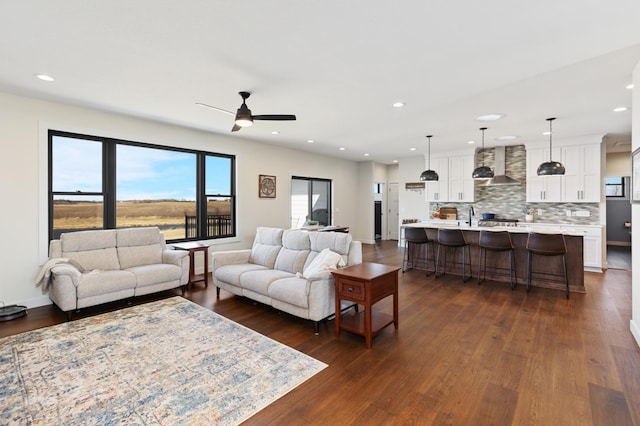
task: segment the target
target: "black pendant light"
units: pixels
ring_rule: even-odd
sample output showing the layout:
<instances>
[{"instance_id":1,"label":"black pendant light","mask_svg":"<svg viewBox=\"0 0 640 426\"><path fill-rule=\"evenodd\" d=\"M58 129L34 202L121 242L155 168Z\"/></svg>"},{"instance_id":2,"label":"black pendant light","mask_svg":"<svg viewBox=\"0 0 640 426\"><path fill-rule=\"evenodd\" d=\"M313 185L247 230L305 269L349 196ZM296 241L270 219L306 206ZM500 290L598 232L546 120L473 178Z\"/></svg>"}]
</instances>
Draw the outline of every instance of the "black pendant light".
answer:
<instances>
[{"instance_id":1,"label":"black pendant light","mask_svg":"<svg viewBox=\"0 0 640 426\"><path fill-rule=\"evenodd\" d=\"M552 122L556 118L547 118L547 121L549 121L549 142L550 146L549 151L549 162L542 163L538 168L537 173L538 176L561 175L565 175L565 167L561 163L556 161L552 161Z\"/></svg>"},{"instance_id":2,"label":"black pendant light","mask_svg":"<svg viewBox=\"0 0 640 426\"><path fill-rule=\"evenodd\" d=\"M432 135L427 135L428 141L428 166L427 170L423 171L420 176L420 180L423 181L438 181L439 179L438 173L430 169L430 142Z\"/></svg>"},{"instance_id":3,"label":"black pendant light","mask_svg":"<svg viewBox=\"0 0 640 426\"><path fill-rule=\"evenodd\" d=\"M484 159L485 155L484 150L484 131L488 128L484 127L479 129L482 131L482 153L481 151L482 159L482 166L475 168L472 174L473 179L478 180L490 179L494 177L494 172L489 167L484 165Z\"/></svg>"}]
</instances>

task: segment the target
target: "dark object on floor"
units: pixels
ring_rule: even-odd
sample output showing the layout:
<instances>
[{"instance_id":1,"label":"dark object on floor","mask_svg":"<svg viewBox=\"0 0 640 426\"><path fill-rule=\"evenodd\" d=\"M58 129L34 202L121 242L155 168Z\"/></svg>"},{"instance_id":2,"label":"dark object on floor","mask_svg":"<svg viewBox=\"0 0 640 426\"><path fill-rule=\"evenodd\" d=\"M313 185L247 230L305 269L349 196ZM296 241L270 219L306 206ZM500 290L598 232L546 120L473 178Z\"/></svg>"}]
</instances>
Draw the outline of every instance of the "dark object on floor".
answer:
<instances>
[{"instance_id":1,"label":"dark object on floor","mask_svg":"<svg viewBox=\"0 0 640 426\"><path fill-rule=\"evenodd\" d=\"M15 319L27 315L27 310L26 306L18 305L10 305L8 306L4 306L0 307L0 321L7 321Z\"/></svg>"}]
</instances>

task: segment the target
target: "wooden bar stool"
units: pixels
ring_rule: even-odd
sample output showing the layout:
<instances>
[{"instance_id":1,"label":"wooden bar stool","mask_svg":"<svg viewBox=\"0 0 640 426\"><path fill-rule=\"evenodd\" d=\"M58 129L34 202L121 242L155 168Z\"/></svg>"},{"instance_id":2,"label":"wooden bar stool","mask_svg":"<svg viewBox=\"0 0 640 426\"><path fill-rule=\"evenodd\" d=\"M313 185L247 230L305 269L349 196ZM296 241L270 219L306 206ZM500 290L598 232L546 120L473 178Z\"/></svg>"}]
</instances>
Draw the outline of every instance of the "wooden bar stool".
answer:
<instances>
[{"instance_id":1,"label":"wooden bar stool","mask_svg":"<svg viewBox=\"0 0 640 426\"><path fill-rule=\"evenodd\" d=\"M404 247L405 253L402 271L404 272L411 269L425 269L426 276L436 271L435 257L433 253L433 240L430 240L424 228L405 227L404 232L404 236L405 242ZM433 270L429 272L428 268L429 246L431 246L432 252ZM421 257L417 257L418 252L424 255Z\"/></svg>"},{"instance_id":2,"label":"wooden bar stool","mask_svg":"<svg viewBox=\"0 0 640 426\"><path fill-rule=\"evenodd\" d=\"M566 244L563 234L551 234L531 232L528 236L526 247L528 251L527 274L527 292L530 291L532 275L537 274L550 281L564 282L566 289L566 298L569 299L569 288L566 264ZM548 264L545 265L545 271L533 271L533 255L549 257L554 256L560 256L562 259L563 274L548 272L550 268ZM549 276L563 277L564 281L549 279Z\"/></svg>"},{"instance_id":3,"label":"wooden bar stool","mask_svg":"<svg viewBox=\"0 0 640 426\"><path fill-rule=\"evenodd\" d=\"M470 247L464 238L464 236L461 230L457 228L448 229L446 228L438 228L438 246L436 262L436 278L446 274L447 260L447 253L450 249L454 249L454 253L458 248L462 248L462 276L463 282L465 282L472 277L472 268L470 256ZM438 271L440 264L440 250L443 245L444 247L444 270L439 276ZM467 277L465 273L466 272L465 249L468 251L470 275ZM456 264L455 259L452 263Z\"/></svg>"},{"instance_id":4,"label":"wooden bar stool","mask_svg":"<svg viewBox=\"0 0 640 426\"><path fill-rule=\"evenodd\" d=\"M477 283L480 284L486 277L487 266L486 263L487 251L498 253L508 252L509 258L509 268L510 286L511 290L515 289L517 282L515 250L509 231L497 231L481 230L479 238L479 250L478 273L478 278ZM500 275L507 275L503 272L507 268L495 267L489 267L494 273ZM482 262L483 258L484 253L484 262Z\"/></svg>"}]
</instances>

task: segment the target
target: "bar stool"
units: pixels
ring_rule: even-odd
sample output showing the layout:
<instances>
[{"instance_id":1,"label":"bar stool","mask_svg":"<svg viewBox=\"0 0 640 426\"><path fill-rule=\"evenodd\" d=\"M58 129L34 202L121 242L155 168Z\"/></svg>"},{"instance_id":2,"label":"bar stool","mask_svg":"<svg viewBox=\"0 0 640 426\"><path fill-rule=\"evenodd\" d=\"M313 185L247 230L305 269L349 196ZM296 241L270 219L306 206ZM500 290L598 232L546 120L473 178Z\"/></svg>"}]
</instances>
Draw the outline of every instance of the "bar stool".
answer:
<instances>
[{"instance_id":1,"label":"bar stool","mask_svg":"<svg viewBox=\"0 0 640 426\"><path fill-rule=\"evenodd\" d=\"M436 262L436 278L446 274L447 260L447 251L452 248L456 251L460 247L462 250L462 276L463 282L465 282L472 277L472 268L470 256L470 247L464 238L464 236L461 230L456 228L451 229L443 228L438 228L438 246ZM440 258L440 250L443 245L444 247L444 272L438 276L438 271L440 264L439 260ZM466 269L465 252L465 247L469 253L469 263L470 275L466 278L465 273ZM454 264L456 263L454 259Z\"/></svg>"},{"instance_id":2,"label":"bar stool","mask_svg":"<svg viewBox=\"0 0 640 426\"><path fill-rule=\"evenodd\" d=\"M508 252L509 256L509 267L510 287L513 291L517 284L517 280L515 254L515 249L511 239L510 233L506 231L497 231L481 230L479 238L479 250L478 273L478 278L477 283L480 284L486 277L486 272L487 268L486 263L487 251L496 252ZM497 275L507 275L501 271L506 270L506 268L496 267L490 267ZM484 253L484 265L482 263ZM484 277L480 276L484 273ZM514 277L516 278L514 282Z\"/></svg>"},{"instance_id":3,"label":"bar stool","mask_svg":"<svg viewBox=\"0 0 640 426\"><path fill-rule=\"evenodd\" d=\"M404 236L405 242L404 246L405 252L405 256L403 262L403 272L412 269L420 269L424 268L426 275L429 275L435 271L436 267L435 262L435 258L433 255L433 240L430 240L424 228L405 227L404 232ZM433 269L430 273L428 270L428 263L429 246L430 244L432 249ZM416 259L416 251L421 252L424 247L424 257ZM411 267L407 268L410 263Z\"/></svg>"},{"instance_id":4,"label":"bar stool","mask_svg":"<svg viewBox=\"0 0 640 426\"><path fill-rule=\"evenodd\" d=\"M566 264L566 246L563 234L550 234L531 232L528 236L526 247L528 251L527 274L527 293L530 289L532 276L535 273L546 276L544 277L550 281L564 282L566 287L566 298L569 299L569 288ZM532 261L533 255L546 256L544 257L557 256L562 256L563 274L556 274L548 272L536 271L532 271ZM547 276L554 276L563 277L564 281L554 280L549 280ZM548 264L545 270L549 270Z\"/></svg>"}]
</instances>

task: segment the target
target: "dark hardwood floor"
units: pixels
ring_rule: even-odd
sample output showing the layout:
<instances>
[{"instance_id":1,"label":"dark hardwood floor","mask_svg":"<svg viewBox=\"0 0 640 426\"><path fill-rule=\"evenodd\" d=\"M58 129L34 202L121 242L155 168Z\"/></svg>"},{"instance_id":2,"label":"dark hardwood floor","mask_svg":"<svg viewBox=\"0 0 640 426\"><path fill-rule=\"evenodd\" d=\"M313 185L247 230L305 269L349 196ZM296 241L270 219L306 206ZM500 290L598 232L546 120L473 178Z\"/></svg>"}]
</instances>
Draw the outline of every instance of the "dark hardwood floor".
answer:
<instances>
[{"instance_id":1,"label":"dark hardwood floor","mask_svg":"<svg viewBox=\"0 0 640 426\"><path fill-rule=\"evenodd\" d=\"M603 274L585 273L586 294L573 293L568 301L562 291L534 288L527 294L521 284L512 292L506 283L486 282L478 286L473 279L463 284L457 276L426 277L422 271L400 273L400 321L398 331L389 326L374 338L372 350L365 349L364 338L343 332L339 338L334 337L333 320L322 324L320 336L314 335L311 323L222 291L220 299L216 298L214 286L204 289L199 283L185 294L188 299L326 363L329 367L246 421L248 425L280 424L293 425L361 424L542 425L640 425L640 351L629 331L631 312L631 271L610 270ZM0 337L63 322L66 318L56 307L48 306L29 310L27 317L0 324ZM391 240L363 246L365 260L400 265L402 253ZM122 302L83 312L80 317L127 306ZM169 292L135 301L139 303L179 294ZM391 310L389 298L376 305L374 309Z\"/></svg>"}]
</instances>

